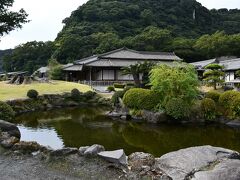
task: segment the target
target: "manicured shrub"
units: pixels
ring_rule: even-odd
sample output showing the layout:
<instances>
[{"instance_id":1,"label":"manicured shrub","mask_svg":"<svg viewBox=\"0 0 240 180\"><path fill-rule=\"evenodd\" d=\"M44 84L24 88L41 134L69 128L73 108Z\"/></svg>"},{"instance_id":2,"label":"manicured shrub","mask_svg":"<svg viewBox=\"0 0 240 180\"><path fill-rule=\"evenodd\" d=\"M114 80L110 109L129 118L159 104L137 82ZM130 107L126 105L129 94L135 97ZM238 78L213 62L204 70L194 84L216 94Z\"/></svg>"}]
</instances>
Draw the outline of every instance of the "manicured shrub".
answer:
<instances>
[{"instance_id":1,"label":"manicured shrub","mask_svg":"<svg viewBox=\"0 0 240 180\"><path fill-rule=\"evenodd\" d=\"M236 91L227 91L223 93L220 95L219 101L220 102L218 103L226 109L230 109L232 104L232 103L235 99L240 93Z\"/></svg>"},{"instance_id":2,"label":"manicured shrub","mask_svg":"<svg viewBox=\"0 0 240 180\"><path fill-rule=\"evenodd\" d=\"M15 113L12 108L11 106L4 102L0 101L0 119L3 120L12 120L15 114Z\"/></svg>"},{"instance_id":3,"label":"manicured shrub","mask_svg":"<svg viewBox=\"0 0 240 180\"><path fill-rule=\"evenodd\" d=\"M190 109L188 105L183 99L179 98L172 98L174 99L170 99L166 104L165 109L167 114L172 117L176 119L178 119L186 117L189 115Z\"/></svg>"},{"instance_id":4,"label":"manicured shrub","mask_svg":"<svg viewBox=\"0 0 240 180\"><path fill-rule=\"evenodd\" d=\"M111 92L115 91L115 88L112 86L108 86L107 89L107 91Z\"/></svg>"},{"instance_id":5,"label":"manicured shrub","mask_svg":"<svg viewBox=\"0 0 240 180\"><path fill-rule=\"evenodd\" d=\"M240 95L239 95L233 100L232 104L231 109L233 113L233 116L236 118L240 117Z\"/></svg>"},{"instance_id":6,"label":"manicured shrub","mask_svg":"<svg viewBox=\"0 0 240 180\"><path fill-rule=\"evenodd\" d=\"M78 89L74 88L75 89L72 89L71 93L71 97L72 99L78 101L76 100L80 100L81 96L81 93Z\"/></svg>"},{"instance_id":7,"label":"manicured shrub","mask_svg":"<svg viewBox=\"0 0 240 180\"><path fill-rule=\"evenodd\" d=\"M114 83L114 88L121 88L121 89L125 88L125 84Z\"/></svg>"},{"instance_id":8,"label":"manicured shrub","mask_svg":"<svg viewBox=\"0 0 240 180\"><path fill-rule=\"evenodd\" d=\"M221 94L219 92L215 91L211 91L207 92L206 96L204 97L209 98L213 100L217 103L219 100L219 98Z\"/></svg>"},{"instance_id":9,"label":"manicured shrub","mask_svg":"<svg viewBox=\"0 0 240 180\"><path fill-rule=\"evenodd\" d=\"M159 102L159 98L157 93L151 90L138 88L133 88L129 90L125 93L123 100L124 104L129 108L134 109L144 110L142 109L148 110L152 110L156 107Z\"/></svg>"},{"instance_id":10,"label":"manicured shrub","mask_svg":"<svg viewBox=\"0 0 240 180\"><path fill-rule=\"evenodd\" d=\"M38 96L38 92L36 90L32 89L27 92L27 96L32 99L36 99Z\"/></svg>"},{"instance_id":11,"label":"manicured shrub","mask_svg":"<svg viewBox=\"0 0 240 180\"><path fill-rule=\"evenodd\" d=\"M96 94L96 92L92 91L88 91L84 93L84 96L89 99L93 98Z\"/></svg>"},{"instance_id":12,"label":"manicured shrub","mask_svg":"<svg viewBox=\"0 0 240 180\"><path fill-rule=\"evenodd\" d=\"M208 120L214 120L216 117L216 105L214 100L209 98L206 98L202 100L201 103L201 109L205 119Z\"/></svg>"},{"instance_id":13,"label":"manicured shrub","mask_svg":"<svg viewBox=\"0 0 240 180\"><path fill-rule=\"evenodd\" d=\"M123 98L123 97L125 93L124 91L116 91L113 95L111 99L111 100L114 105L117 105L119 102L119 98Z\"/></svg>"}]
</instances>

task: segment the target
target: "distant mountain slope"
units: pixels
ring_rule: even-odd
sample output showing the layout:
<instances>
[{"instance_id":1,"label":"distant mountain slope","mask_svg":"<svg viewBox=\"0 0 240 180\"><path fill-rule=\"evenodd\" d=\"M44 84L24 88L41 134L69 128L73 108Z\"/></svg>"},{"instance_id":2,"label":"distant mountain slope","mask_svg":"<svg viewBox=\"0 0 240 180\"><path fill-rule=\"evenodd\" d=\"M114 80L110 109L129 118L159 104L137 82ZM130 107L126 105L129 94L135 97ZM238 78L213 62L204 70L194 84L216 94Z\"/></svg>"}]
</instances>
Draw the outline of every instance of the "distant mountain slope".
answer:
<instances>
[{"instance_id":1,"label":"distant mountain slope","mask_svg":"<svg viewBox=\"0 0 240 180\"><path fill-rule=\"evenodd\" d=\"M0 50L0 72L4 71L3 70L2 65L2 58L6 55L10 54L13 50L11 49L7 49L5 50Z\"/></svg>"},{"instance_id":2,"label":"distant mountain slope","mask_svg":"<svg viewBox=\"0 0 240 180\"><path fill-rule=\"evenodd\" d=\"M63 62L72 61L76 59L88 56L94 53L99 53L125 46L139 50L164 50L162 46L158 48L146 47L145 44L140 44L136 45L136 41L134 37L139 35L148 27L155 27L161 29L168 29L173 37L179 37L196 38L204 34L211 34L219 30L223 30L228 34L238 33L240 29L240 10L229 10L225 9L217 10L209 10L195 0L89 0L87 3L81 6L76 10L72 12L71 16L62 21L65 25L61 32L60 31L55 41L58 48L54 54L54 55L59 61ZM147 33L149 34L157 30L149 28ZM144 38L145 34L138 36L138 39ZM166 37L168 36L167 32L158 32L163 33Z\"/></svg>"}]
</instances>

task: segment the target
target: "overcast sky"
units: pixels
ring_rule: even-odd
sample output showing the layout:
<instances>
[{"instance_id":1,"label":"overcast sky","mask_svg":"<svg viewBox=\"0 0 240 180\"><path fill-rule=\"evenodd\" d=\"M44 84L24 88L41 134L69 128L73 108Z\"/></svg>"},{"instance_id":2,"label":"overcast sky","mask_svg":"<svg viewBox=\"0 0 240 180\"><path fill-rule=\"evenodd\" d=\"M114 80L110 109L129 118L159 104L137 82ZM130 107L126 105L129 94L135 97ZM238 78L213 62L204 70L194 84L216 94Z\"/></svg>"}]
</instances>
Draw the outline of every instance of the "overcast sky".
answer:
<instances>
[{"instance_id":1,"label":"overcast sky","mask_svg":"<svg viewBox=\"0 0 240 180\"><path fill-rule=\"evenodd\" d=\"M1 38L0 49L12 48L19 44L24 43L35 40L40 41L54 40L56 38L57 34L62 28L62 20L67 17L70 16L71 12L84 3L88 0L15 0L13 10L18 10L23 7L29 15L28 19L32 21L22 26L24 28L14 31L9 34ZM227 8L231 9L236 8L240 9L240 0L197 0L205 6L210 9L215 8L219 9L220 8Z\"/></svg>"}]
</instances>

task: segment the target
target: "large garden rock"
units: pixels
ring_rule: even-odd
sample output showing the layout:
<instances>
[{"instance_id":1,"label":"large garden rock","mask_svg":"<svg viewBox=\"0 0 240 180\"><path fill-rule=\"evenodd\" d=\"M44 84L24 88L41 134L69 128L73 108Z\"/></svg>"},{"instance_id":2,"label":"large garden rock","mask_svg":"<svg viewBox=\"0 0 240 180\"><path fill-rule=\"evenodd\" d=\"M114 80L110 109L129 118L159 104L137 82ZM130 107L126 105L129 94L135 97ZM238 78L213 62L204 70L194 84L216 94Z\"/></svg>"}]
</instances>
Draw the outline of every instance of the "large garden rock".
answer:
<instances>
[{"instance_id":1,"label":"large garden rock","mask_svg":"<svg viewBox=\"0 0 240 180\"><path fill-rule=\"evenodd\" d=\"M99 153L105 150L105 148L101 145L95 144L93 145L86 149L86 150L83 154L86 156L91 155L95 156Z\"/></svg>"},{"instance_id":2,"label":"large garden rock","mask_svg":"<svg viewBox=\"0 0 240 180\"><path fill-rule=\"evenodd\" d=\"M153 155L146 153L141 152L137 152L135 153L134 153L130 155L129 155L128 159L129 165L130 166L132 171L140 171L147 166L150 167L152 167L155 163L155 159Z\"/></svg>"},{"instance_id":3,"label":"large garden rock","mask_svg":"<svg viewBox=\"0 0 240 180\"><path fill-rule=\"evenodd\" d=\"M156 124L157 123L165 122L169 119L167 119L167 114L166 116L165 112L155 112L144 110L143 109L142 115L143 119L145 119L148 123L152 123Z\"/></svg>"},{"instance_id":4,"label":"large garden rock","mask_svg":"<svg viewBox=\"0 0 240 180\"><path fill-rule=\"evenodd\" d=\"M114 163L118 164L127 165L127 158L125 153L123 149L119 150L113 151L103 151L97 154L99 155L99 156L108 161Z\"/></svg>"},{"instance_id":5,"label":"large garden rock","mask_svg":"<svg viewBox=\"0 0 240 180\"><path fill-rule=\"evenodd\" d=\"M190 179L191 176L196 172L209 168L217 163L227 159L239 159L240 157L239 153L238 153L234 151L222 148L215 147L209 146L202 146L200 147L195 147L184 149L166 154L161 157L156 159L155 167L160 169L162 170L169 176L173 179L181 180L182 179ZM236 163L237 162L233 163L232 162L232 167L228 167L231 169L224 171L226 173L231 171L234 172ZM221 170L221 166L220 165L215 171ZM230 174L226 175L231 177L231 175ZM213 179L211 178L209 177L209 179ZM206 179L208 178L204 178L202 179Z\"/></svg>"},{"instance_id":6,"label":"large garden rock","mask_svg":"<svg viewBox=\"0 0 240 180\"><path fill-rule=\"evenodd\" d=\"M225 124L231 127L236 127L240 128L240 120L233 120L235 121L231 121Z\"/></svg>"},{"instance_id":7,"label":"large garden rock","mask_svg":"<svg viewBox=\"0 0 240 180\"><path fill-rule=\"evenodd\" d=\"M19 139L20 139L21 135L19 130L17 126L11 123L1 120L0 121L0 129L2 132L6 132L11 136L13 136Z\"/></svg>"},{"instance_id":8,"label":"large garden rock","mask_svg":"<svg viewBox=\"0 0 240 180\"><path fill-rule=\"evenodd\" d=\"M84 146L79 148L79 153L80 155L84 155L84 152L91 146Z\"/></svg>"},{"instance_id":9,"label":"large garden rock","mask_svg":"<svg viewBox=\"0 0 240 180\"><path fill-rule=\"evenodd\" d=\"M193 176L192 179L195 180L239 180L240 178L240 160L232 159L228 159L221 162L214 167L209 170L196 172Z\"/></svg>"}]
</instances>

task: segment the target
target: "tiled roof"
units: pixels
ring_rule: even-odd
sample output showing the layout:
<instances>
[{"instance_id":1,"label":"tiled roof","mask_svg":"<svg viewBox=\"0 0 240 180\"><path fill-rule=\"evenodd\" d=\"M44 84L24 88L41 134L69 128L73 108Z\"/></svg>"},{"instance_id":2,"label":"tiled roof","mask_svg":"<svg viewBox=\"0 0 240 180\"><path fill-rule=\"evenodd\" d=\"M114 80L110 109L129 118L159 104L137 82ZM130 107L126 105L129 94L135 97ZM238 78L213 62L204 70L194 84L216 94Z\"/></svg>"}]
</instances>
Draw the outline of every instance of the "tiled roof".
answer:
<instances>
[{"instance_id":1,"label":"tiled roof","mask_svg":"<svg viewBox=\"0 0 240 180\"><path fill-rule=\"evenodd\" d=\"M143 60L123 60L115 59L117 60L113 59L102 59L104 60L100 60L92 62L86 65L86 66L99 67L125 67L139 63L143 63L145 61ZM155 60L156 64L165 63L171 63L171 61L156 61Z\"/></svg>"},{"instance_id":2,"label":"tiled roof","mask_svg":"<svg viewBox=\"0 0 240 180\"><path fill-rule=\"evenodd\" d=\"M83 67L83 65L73 64L73 65L63 68L64 71L81 71Z\"/></svg>"},{"instance_id":3,"label":"tiled roof","mask_svg":"<svg viewBox=\"0 0 240 180\"><path fill-rule=\"evenodd\" d=\"M219 60L215 58L216 59L212 59L203 61L196 62L194 63L190 63L199 69L202 69L209 64L216 63L220 64L220 65L224 66L224 69L227 70L236 70L240 69L240 58L230 59L224 60L220 60L219 62Z\"/></svg>"},{"instance_id":4,"label":"tiled roof","mask_svg":"<svg viewBox=\"0 0 240 180\"><path fill-rule=\"evenodd\" d=\"M225 70L236 70L240 69L240 58L236 58L238 59L233 59L229 60L221 61L219 64L223 65Z\"/></svg>"},{"instance_id":5,"label":"tiled roof","mask_svg":"<svg viewBox=\"0 0 240 180\"><path fill-rule=\"evenodd\" d=\"M135 59L142 60L181 60L180 58L173 53L165 52L150 52L144 51L146 52L141 51L137 51L125 48L123 48L103 54L99 56L99 58L116 59L128 59L128 60L132 59L137 60Z\"/></svg>"}]
</instances>

